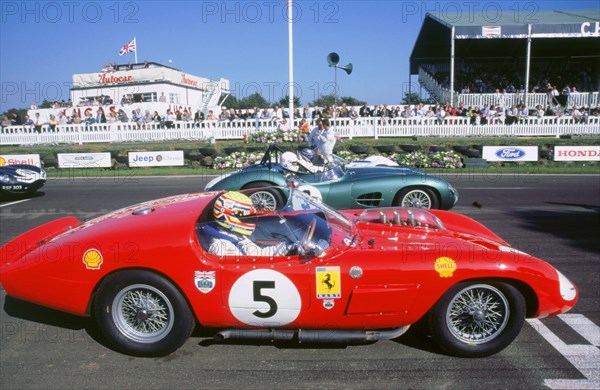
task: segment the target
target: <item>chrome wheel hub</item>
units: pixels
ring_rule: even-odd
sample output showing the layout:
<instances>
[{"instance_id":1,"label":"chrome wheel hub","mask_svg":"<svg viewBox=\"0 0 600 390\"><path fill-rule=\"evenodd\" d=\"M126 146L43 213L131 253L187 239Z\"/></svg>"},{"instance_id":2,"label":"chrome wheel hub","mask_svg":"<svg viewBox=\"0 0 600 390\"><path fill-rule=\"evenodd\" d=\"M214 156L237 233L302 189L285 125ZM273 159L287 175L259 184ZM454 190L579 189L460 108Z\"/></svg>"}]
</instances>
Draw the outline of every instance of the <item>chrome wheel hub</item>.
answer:
<instances>
[{"instance_id":1,"label":"chrome wheel hub","mask_svg":"<svg viewBox=\"0 0 600 390\"><path fill-rule=\"evenodd\" d=\"M450 332L458 339L466 343L473 344L479 344L487 342L495 338L503 331L507 324L510 314L510 307L506 298L502 292L494 287L489 285L473 285L464 289L454 296L448 307L446 315L446 323Z\"/></svg>"},{"instance_id":2,"label":"chrome wheel hub","mask_svg":"<svg viewBox=\"0 0 600 390\"><path fill-rule=\"evenodd\" d=\"M118 293L113 301L112 312L112 316L116 327L124 336L134 341L145 343L150 343L158 341L167 336L173 326L174 321L173 314L173 308L167 297L159 290L151 286L145 285L133 285L125 288Z\"/></svg>"}]
</instances>

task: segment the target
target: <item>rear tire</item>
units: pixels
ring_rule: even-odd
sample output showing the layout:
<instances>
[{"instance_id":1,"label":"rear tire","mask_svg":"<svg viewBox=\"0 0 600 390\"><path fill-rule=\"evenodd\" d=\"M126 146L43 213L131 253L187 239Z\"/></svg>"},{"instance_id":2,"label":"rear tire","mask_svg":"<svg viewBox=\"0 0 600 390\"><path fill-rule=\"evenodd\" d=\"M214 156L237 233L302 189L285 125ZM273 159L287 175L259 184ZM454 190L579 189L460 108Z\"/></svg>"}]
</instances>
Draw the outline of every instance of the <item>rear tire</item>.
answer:
<instances>
[{"instance_id":1,"label":"rear tire","mask_svg":"<svg viewBox=\"0 0 600 390\"><path fill-rule=\"evenodd\" d=\"M525 320L526 304L522 294L510 284L499 282L486 283L468 282L461 282L449 289L431 309L428 316L430 329L434 339L444 350L453 355L461 357L482 357L491 355L500 351L505 348L517 337Z\"/></svg>"},{"instance_id":2,"label":"rear tire","mask_svg":"<svg viewBox=\"0 0 600 390\"><path fill-rule=\"evenodd\" d=\"M94 316L101 332L105 338L116 349L124 353L136 356L165 356L179 348L190 336L195 326L195 319L185 299L174 285L164 278L152 272L141 270L126 270L107 276L98 289L94 305Z\"/></svg>"},{"instance_id":3,"label":"rear tire","mask_svg":"<svg viewBox=\"0 0 600 390\"><path fill-rule=\"evenodd\" d=\"M263 182L256 182L249 184L242 189L246 190L251 189L256 189L258 190L248 192L248 195L252 201L254 206L257 211L274 211L283 208L285 204L284 198L280 191L274 188L267 188L273 186L272 184Z\"/></svg>"}]
</instances>

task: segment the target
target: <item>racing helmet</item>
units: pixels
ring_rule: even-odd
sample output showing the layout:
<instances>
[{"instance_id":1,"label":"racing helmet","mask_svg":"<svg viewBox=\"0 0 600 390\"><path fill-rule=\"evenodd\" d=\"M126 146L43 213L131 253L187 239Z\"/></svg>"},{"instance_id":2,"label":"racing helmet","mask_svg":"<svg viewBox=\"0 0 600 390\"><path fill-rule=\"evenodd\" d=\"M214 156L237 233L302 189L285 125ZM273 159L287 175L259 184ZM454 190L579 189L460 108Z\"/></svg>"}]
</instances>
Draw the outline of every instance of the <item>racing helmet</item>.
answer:
<instances>
[{"instance_id":1,"label":"racing helmet","mask_svg":"<svg viewBox=\"0 0 600 390\"><path fill-rule=\"evenodd\" d=\"M240 218L254 215L256 212L251 199L246 195L239 192L232 191L223 194L217 198L213 209L215 220L219 225L232 232L244 235L251 235L256 227L254 223L241 222Z\"/></svg>"},{"instance_id":2,"label":"racing helmet","mask_svg":"<svg viewBox=\"0 0 600 390\"><path fill-rule=\"evenodd\" d=\"M298 172L299 168L299 160L295 153L289 152L285 152L281 155L280 159L280 163L283 168L290 171L294 172Z\"/></svg>"},{"instance_id":3,"label":"racing helmet","mask_svg":"<svg viewBox=\"0 0 600 390\"><path fill-rule=\"evenodd\" d=\"M307 161L312 162L315 156L315 152L311 149L309 148L305 148L301 150L301 154Z\"/></svg>"}]
</instances>

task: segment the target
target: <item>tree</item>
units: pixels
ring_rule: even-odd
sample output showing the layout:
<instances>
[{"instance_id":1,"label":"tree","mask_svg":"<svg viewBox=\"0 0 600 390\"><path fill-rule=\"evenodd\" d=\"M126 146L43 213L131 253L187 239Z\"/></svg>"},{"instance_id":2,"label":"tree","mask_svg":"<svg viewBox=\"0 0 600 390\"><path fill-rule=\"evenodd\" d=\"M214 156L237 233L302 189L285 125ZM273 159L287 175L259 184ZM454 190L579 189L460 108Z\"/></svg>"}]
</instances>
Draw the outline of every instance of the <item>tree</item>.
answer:
<instances>
[{"instance_id":1,"label":"tree","mask_svg":"<svg viewBox=\"0 0 600 390\"><path fill-rule=\"evenodd\" d=\"M313 101L312 105L315 106L321 107L326 106L331 106L336 105L336 100L334 95L321 95L319 98Z\"/></svg>"},{"instance_id":2,"label":"tree","mask_svg":"<svg viewBox=\"0 0 600 390\"><path fill-rule=\"evenodd\" d=\"M286 95L280 99L276 104L280 106L281 107L288 107L289 105L289 95ZM294 96L294 107L301 107L301 102L299 97L298 96Z\"/></svg>"},{"instance_id":3,"label":"tree","mask_svg":"<svg viewBox=\"0 0 600 390\"><path fill-rule=\"evenodd\" d=\"M238 103L238 108L243 109L250 109L255 107L262 108L269 107L270 103L261 95L258 92L253 94L239 100Z\"/></svg>"},{"instance_id":4,"label":"tree","mask_svg":"<svg viewBox=\"0 0 600 390\"><path fill-rule=\"evenodd\" d=\"M404 97L402 101L402 104L410 104L414 105L420 103L428 104L432 104L435 103L435 99L431 97L426 98L422 98L418 93L412 92L410 93L406 92Z\"/></svg>"},{"instance_id":5,"label":"tree","mask_svg":"<svg viewBox=\"0 0 600 390\"><path fill-rule=\"evenodd\" d=\"M346 96L348 97L342 97L341 100L342 103L346 103L347 106L361 106L366 102L356 99L357 98Z\"/></svg>"},{"instance_id":6,"label":"tree","mask_svg":"<svg viewBox=\"0 0 600 390\"><path fill-rule=\"evenodd\" d=\"M240 109L238 99L234 96L233 95L229 95L223 102L222 105L228 108Z\"/></svg>"},{"instance_id":7,"label":"tree","mask_svg":"<svg viewBox=\"0 0 600 390\"><path fill-rule=\"evenodd\" d=\"M18 116L23 120L28 110L23 108L19 109L15 108L12 108L2 113L2 115L6 115L10 120L12 112L13 113L17 113Z\"/></svg>"},{"instance_id":8,"label":"tree","mask_svg":"<svg viewBox=\"0 0 600 390\"><path fill-rule=\"evenodd\" d=\"M51 108L51 102L50 102L47 100L43 100L43 101L38 107L38 108L43 109L47 108Z\"/></svg>"},{"instance_id":9,"label":"tree","mask_svg":"<svg viewBox=\"0 0 600 390\"><path fill-rule=\"evenodd\" d=\"M345 102L349 106L360 106L364 104L364 101L362 101L353 97L349 96L337 98L333 95L321 95L320 98L315 100L312 104L313 105L321 107L326 106L331 106L335 105L338 106Z\"/></svg>"}]
</instances>

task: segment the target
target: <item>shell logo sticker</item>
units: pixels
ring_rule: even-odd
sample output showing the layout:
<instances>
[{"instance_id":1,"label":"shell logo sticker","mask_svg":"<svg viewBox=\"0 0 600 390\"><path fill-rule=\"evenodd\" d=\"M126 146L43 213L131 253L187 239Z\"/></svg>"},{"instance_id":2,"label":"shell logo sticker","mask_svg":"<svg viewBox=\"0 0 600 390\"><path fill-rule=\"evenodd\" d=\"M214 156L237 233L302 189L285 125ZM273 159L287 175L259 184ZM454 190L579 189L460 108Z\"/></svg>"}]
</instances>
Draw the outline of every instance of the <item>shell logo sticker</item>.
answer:
<instances>
[{"instance_id":1,"label":"shell logo sticker","mask_svg":"<svg viewBox=\"0 0 600 390\"><path fill-rule=\"evenodd\" d=\"M103 262L103 258L99 250L95 249L88 249L84 254L82 260L88 270L99 270L101 265Z\"/></svg>"},{"instance_id":2,"label":"shell logo sticker","mask_svg":"<svg viewBox=\"0 0 600 390\"><path fill-rule=\"evenodd\" d=\"M453 273L457 268L457 266L455 262L452 258L448 257L439 257L435 262L435 269L439 274L441 278L445 278L452 277Z\"/></svg>"},{"instance_id":3,"label":"shell logo sticker","mask_svg":"<svg viewBox=\"0 0 600 390\"><path fill-rule=\"evenodd\" d=\"M6 164L6 160L2 157L0 155L0 166L5 166Z\"/></svg>"}]
</instances>

